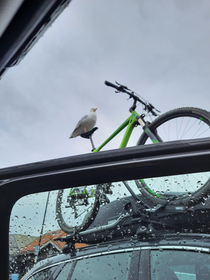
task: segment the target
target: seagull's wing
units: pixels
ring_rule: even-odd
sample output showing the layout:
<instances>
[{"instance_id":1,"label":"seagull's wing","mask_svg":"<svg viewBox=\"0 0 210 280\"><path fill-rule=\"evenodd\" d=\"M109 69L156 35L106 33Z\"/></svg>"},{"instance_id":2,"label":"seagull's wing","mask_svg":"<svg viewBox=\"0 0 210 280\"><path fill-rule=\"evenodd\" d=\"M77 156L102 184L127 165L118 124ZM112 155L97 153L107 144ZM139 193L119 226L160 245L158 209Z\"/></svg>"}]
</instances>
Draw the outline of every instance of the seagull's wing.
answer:
<instances>
[{"instance_id":1,"label":"seagull's wing","mask_svg":"<svg viewBox=\"0 0 210 280\"><path fill-rule=\"evenodd\" d=\"M88 115L85 115L85 116L81 118L79 122L77 124L74 130L74 131L82 125L84 121L88 118Z\"/></svg>"}]
</instances>

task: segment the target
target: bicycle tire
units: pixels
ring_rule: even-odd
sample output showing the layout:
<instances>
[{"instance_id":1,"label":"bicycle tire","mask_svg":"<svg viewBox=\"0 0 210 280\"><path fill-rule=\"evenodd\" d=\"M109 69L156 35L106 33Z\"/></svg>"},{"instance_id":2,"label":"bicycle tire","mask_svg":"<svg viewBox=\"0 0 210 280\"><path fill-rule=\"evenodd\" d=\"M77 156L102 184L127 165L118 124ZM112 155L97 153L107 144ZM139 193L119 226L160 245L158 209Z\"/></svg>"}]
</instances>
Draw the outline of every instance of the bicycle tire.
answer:
<instances>
[{"instance_id":1,"label":"bicycle tire","mask_svg":"<svg viewBox=\"0 0 210 280\"><path fill-rule=\"evenodd\" d=\"M153 121L149 126L150 130L157 135L156 132L164 142L167 141L179 140L188 139L193 139L210 136L210 113L204 110L197 108L190 108L180 108L172 110L160 116ZM164 204L168 203L168 205L178 206L182 205L190 207L199 203L210 193L210 178L200 188L194 191L189 192L189 195L185 194L186 195L173 195L173 199L170 200L170 195L163 191L164 192L157 194L156 190L152 190L150 186L148 188L148 184L141 180L136 180L136 184L142 195L154 203L155 205L160 204ZM191 118L188 120L190 123L192 119L196 125L198 119L201 125L206 127L208 129L202 134L196 136L196 132L192 131L195 137L184 136L180 137L181 133L178 134L175 139L172 137L169 139L165 139L166 134L164 136L163 130L166 131L163 127L164 126L171 121L177 123L178 121L183 122L183 118ZM148 135L144 132L140 137L136 145L143 145L148 144ZM194 124L188 129L194 128ZM188 177L193 175L187 174ZM186 126L185 128L185 135L186 133ZM197 125L199 126L199 122ZM163 177L162 180L163 183ZM185 185L185 183L182 184Z\"/></svg>"},{"instance_id":2,"label":"bicycle tire","mask_svg":"<svg viewBox=\"0 0 210 280\"><path fill-rule=\"evenodd\" d=\"M60 189L58 192L57 196L56 205L56 218L59 225L62 230L68 234L70 234L86 230L88 228L95 218L98 212L99 208L99 196L95 194L95 198L91 208L89 212L88 211L80 224L79 223L73 216L71 218L71 214L68 210L67 215L67 220L64 216L64 207L65 207L63 199L65 189ZM72 207L69 207L71 212L72 211ZM74 223L78 223L78 225L74 225ZM66 221L68 220L69 222Z\"/></svg>"}]
</instances>

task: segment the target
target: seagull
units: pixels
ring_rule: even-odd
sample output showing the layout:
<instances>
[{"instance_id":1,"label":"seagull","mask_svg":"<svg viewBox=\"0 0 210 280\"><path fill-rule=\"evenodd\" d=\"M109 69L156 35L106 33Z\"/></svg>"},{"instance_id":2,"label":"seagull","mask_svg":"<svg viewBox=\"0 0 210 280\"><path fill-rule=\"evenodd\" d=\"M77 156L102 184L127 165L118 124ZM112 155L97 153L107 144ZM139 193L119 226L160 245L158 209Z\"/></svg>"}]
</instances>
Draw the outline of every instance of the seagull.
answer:
<instances>
[{"instance_id":1,"label":"seagull","mask_svg":"<svg viewBox=\"0 0 210 280\"><path fill-rule=\"evenodd\" d=\"M89 131L95 126L97 118L96 112L97 108L92 108L89 113L90 114L86 115L79 121L74 130L69 138L74 138L80 135Z\"/></svg>"}]
</instances>

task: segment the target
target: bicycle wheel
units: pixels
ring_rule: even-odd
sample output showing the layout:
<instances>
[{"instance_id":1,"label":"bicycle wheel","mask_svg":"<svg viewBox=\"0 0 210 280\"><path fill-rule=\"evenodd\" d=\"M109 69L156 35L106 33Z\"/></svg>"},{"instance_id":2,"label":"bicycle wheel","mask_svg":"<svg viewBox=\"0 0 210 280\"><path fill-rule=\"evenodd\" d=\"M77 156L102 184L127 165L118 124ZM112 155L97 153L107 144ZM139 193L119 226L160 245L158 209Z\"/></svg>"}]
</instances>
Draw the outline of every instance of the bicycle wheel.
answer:
<instances>
[{"instance_id":1,"label":"bicycle wheel","mask_svg":"<svg viewBox=\"0 0 210 280\"><path fill-rule=\"evenodd\" d=\"M82 191L78 188L70 189L72 190L66 189L62 189L58 191L56 203L56 218L61 229L68 234L70 234L76 231L77 232L83 231L87 229L95 218L98 212L99 206L99 195L96 194L96 189L91 186L86 188L84 193L84 186ZM88 192L94 194L89 197ZM83 191L83 195L79 195L82 193Z\"/></svg>"},{"instance_id":2,"label":"bicycle wheel","mask_svg":"<svg viewBox=\"0 0 210 280\"><path fill-rule=\"evenodd\" d=\"M167 201L169 205L181 205L192 206L202 201L204 197L208 195L210 187L210 172L203 173L198 173L164 177L141 180L136 180L136 184L142 194L155 204L165 204ZM151 123L149 127L156 135L160 139L164 142L178 140L203 138L206 137L210 137L210 116L209 112L196 108L180 108L168 112L160 116ZM139 139L136 145L143 145L153 143L148 137L146 133L143 133Z\"/></svg>"}]
</instances>

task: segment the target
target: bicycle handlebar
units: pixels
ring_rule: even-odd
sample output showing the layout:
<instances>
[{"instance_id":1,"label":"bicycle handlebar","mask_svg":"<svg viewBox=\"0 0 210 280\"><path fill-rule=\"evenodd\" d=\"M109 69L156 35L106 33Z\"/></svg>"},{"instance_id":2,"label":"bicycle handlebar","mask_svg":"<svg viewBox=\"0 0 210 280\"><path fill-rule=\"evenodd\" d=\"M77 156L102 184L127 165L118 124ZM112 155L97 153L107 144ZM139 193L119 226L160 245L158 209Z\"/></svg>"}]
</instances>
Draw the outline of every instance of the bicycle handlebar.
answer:
<instances>
[{"instance_id":1,"label":"bicycle handlebar","mask_svg":"<svg viewBox=\"0 0 210 280\"><path fill-rule=\"evenodd\" d=\"M112 87L118 90L118 86L108 81L103 82L108 86Z\"/></svg>"},{"instance_id":2,"label":"bicycle handlebar","mask_svg":"<svg viewBox=\"0 0 210 280\"><path fill-rule=\"evenodd\" d=\"M118 92L124 92L130 96L130 98L133 98L134 100L133 106L130 109L130 111L132 111L136 109L136 103L137 101L143 104L145 107L144 109L149 112L150 112L155 116L157 116L157 113L152 109L154 109L159 112L152 104L148 103L146 103L142 100L132 91L125 86L120 84L116 82L118 84L116 85L108 81L105 81L105 85L115 88L117 91Z\"/></svg>"}]
</instances>

